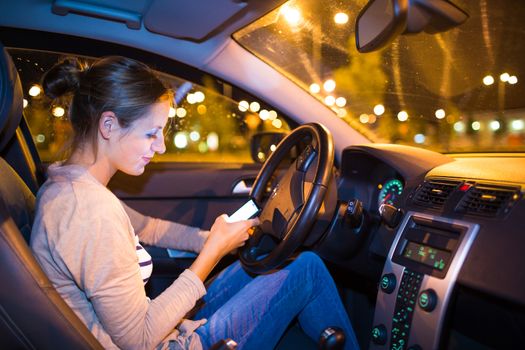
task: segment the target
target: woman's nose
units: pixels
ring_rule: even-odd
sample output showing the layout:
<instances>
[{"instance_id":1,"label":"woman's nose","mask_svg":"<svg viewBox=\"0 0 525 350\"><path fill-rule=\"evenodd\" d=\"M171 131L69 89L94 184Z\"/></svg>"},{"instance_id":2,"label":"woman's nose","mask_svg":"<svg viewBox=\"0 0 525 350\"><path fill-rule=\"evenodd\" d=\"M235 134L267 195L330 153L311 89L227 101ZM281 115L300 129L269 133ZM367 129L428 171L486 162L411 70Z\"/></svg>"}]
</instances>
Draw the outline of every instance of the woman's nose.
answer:
<instances>
[{"instance_id":1,"label":"woman's nose","mask_svg":"<svg viewBox=\"0 0 525 350\"><path fill-rule=\"evenodd\" d=\"M161 154L165 153L166 149L165 142L163 135L160 137L158 137L152 145L152 150L159 154Z\"/></svg>"}]
</instances>

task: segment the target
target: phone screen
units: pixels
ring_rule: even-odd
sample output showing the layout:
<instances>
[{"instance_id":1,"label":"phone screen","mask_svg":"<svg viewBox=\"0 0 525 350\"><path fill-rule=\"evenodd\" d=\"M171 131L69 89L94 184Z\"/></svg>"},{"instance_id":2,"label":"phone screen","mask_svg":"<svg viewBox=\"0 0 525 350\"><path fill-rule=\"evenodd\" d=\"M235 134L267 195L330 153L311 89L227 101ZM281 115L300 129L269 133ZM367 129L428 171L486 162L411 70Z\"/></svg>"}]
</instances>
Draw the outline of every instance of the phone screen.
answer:
<instances>
[{"instance_id":1,"label":"phone screen","mask_svg":"<svg viewBox=\"0 0 525 350\"><path fill-rule=\"evenodd\" d=\"M229 222L234 222L242 220L246 220L255 217L258 213L260 209L254 201L255 200L251 199L247 202L231 215L229 217L227 220Z\"/></svg>"}]
</instances>

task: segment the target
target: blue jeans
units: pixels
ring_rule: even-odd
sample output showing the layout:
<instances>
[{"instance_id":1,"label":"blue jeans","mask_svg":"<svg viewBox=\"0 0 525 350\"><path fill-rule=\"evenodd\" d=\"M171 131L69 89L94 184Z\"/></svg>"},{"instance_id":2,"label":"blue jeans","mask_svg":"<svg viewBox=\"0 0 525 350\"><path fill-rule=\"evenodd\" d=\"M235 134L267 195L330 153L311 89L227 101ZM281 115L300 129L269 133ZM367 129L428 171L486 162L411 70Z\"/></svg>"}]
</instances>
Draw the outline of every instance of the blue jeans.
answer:
<instances>
[{"instance_id":1,"label":"blue jeans","mask_svg":"<svg viewBox=\"0 0 525 350\"><path fill-rule=\"evenodd\" d=\"M313 252L304 252L285 268L274 273L253 277L247 274L237 261L220 273L208 287L207 294L203 299L205 304L195 315L194 319L207 318L207 323L196 330L200 337L205 349L222 339L230 338L237 342L240 349L273 349L291 322L297 317L300 325L305 333L317 343L322 331L331 325L341 328L346 336L345 349L359 349L358 342L333 280L321 259Z\"/></svg>"}]
</instances>

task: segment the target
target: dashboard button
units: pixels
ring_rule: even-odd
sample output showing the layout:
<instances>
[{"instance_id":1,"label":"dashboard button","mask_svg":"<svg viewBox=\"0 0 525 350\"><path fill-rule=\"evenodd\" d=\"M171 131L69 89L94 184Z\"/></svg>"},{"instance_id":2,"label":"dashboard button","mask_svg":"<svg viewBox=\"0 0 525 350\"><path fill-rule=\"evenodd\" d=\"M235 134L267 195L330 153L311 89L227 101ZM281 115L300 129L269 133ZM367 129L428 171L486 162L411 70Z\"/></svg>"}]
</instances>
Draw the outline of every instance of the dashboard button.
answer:
<instances>
[{"instance_id":1,"label":"dashboard button","mask_svg":"<svg viewBox=\"0 0 525 350\"><path fill-rule=\"evenodd\" d=\"M384 345L386 343L387 337L387 330L385 326L381 324L381 325L374 326L372 330L372 339L373 343L380 345Z\"/></svg>"},{"instance_id":2,"label":"dashboard button","mask_svg":"<svg viewBox=\"0 0 525 350\"><path fill-rule=\"evenodd\" d=\"M436 307L437 303L437 295L435 291L431 289L429 289L422 291L419 295L418 301L418 305L424 310L428 312L431 312Z\"/></svg>"},{"instance_id":3,"label":"dashboard button","mask_svg":"<svg viewBox=\"0 0 525 350\"><path fill-rule=\"evenodd\" d=\"M390 273L383 275L381 279L380 286L381 290L386 293L389 294L393 292L396 286L396 278L395 274L391 273Z\"/></svg>"}]
</instances>

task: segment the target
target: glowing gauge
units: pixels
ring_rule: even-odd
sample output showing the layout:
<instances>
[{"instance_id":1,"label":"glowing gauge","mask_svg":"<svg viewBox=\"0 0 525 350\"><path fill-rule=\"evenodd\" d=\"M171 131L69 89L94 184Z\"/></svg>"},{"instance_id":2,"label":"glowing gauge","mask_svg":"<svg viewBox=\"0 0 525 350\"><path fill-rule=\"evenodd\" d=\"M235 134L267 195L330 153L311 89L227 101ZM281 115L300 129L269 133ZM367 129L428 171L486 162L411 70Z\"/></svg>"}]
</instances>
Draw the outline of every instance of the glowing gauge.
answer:
<instances>
[{"instance_id":1,"label":"glowing gauge","mask_svg":"<svg viewBox=\"0 0 525 350\"><path fill-rule=\"evenodd\" d=\"M384 203L392 205L398 196L402 195L403 188L403 184L400 180L396 179L390 179L383 184L379 193L378 200L378 206Z\"/></svg>"}]
</instances>

